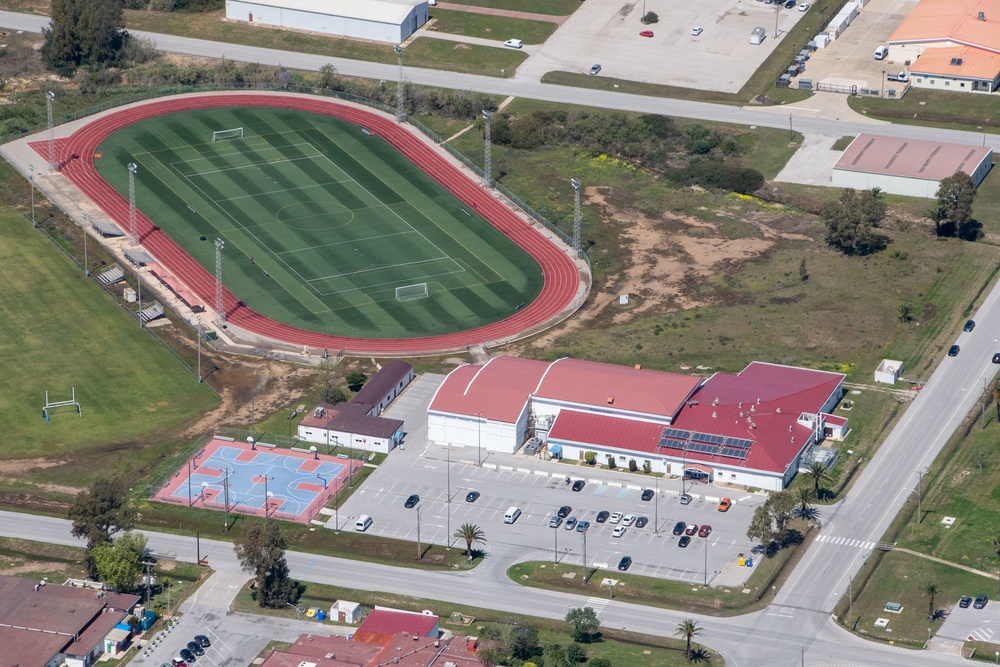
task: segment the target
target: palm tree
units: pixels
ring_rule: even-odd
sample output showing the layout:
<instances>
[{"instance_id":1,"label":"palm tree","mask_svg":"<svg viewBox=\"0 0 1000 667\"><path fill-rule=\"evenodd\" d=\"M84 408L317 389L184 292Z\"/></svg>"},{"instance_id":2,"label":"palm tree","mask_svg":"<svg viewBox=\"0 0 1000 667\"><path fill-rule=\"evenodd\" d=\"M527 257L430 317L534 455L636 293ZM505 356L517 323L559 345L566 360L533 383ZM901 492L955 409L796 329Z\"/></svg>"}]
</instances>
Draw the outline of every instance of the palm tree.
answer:
<instances>
[{"instance_id":1,"label":"palm tree","mask_svg":"<svg viewBox=\"0 0 1000 667\"><path fill-rule=\"evenodd\" d=\"M467 544L467 555L470 560L472 557L471 551L473 543L486 543L485 533L478 525L466 523L460 526L453 536L455 539L464 539Z\"/></svg>"},{"instance_id":2,"label":"palm tree","mask_svg":"<svg viewBox=\"0 0 1000 667\"><path fill-rule=\"evenodd\" d=\"M805 474L813 480L814 484L814 492L816 497L820 498L820 484L824 482L828 482L832 480L827 468L826 464L819 461L814 461L809 466Z\"/></svg>"},{"instance_id":3,"label":"palm tree","mask_svg":"<svg viewBox=\"0 0 1000 667\"><path fill-rule=\"evenodd\" d=\"M799 506L798 512L797 512L800 517L809 517L812 504L813 495L813 491L807 487L800 487L797 489L796 500Z\"/></svg>"},{"instance_id":4,"label":"palm tree","mask_svg":"<svg viewBox=\"0 0 1000 667\"><path fill-rule=\"evenodd\" d=\"M938 592L938 587L933 581L926 581L921 587L920 591L929 597L929 612L928 616L929 620L933 620L934 616L934 600L935 596Z\"/></svg>"},{"instance_id":5,"label":"palm tree","mask_svg":"<svg viewBox=\"0 0 1000 667\"><path fill-rule=\"evenodd\" d=\"M684 637L686 641L686 658L689 663L691 660L691 648L692 638L703 634L703 629L697 625L695 621L691 619L686 619L678 624L674 636Z\"/></svg>"}]
</instances>

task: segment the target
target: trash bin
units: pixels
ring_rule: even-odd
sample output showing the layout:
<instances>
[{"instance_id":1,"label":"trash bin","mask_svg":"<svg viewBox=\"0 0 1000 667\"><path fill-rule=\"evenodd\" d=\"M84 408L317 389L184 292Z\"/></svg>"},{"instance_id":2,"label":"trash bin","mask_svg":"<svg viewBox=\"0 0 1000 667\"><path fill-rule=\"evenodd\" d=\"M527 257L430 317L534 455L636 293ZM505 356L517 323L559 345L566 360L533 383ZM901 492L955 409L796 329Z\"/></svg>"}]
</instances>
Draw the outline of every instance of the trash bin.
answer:
<instances>
[{"instance_id":1,"label":"trash bin","mask_svg":"<svg viewBox=\"0 0 1000 667\"><path fill-rule=\"evenodd\" d=\"M745 566L746 564L746 559L741 557L738 562L739 566Z\"/></svg>"},{"instance_id":2,"label":"trash bin","mask_svg":"<svg viewBox=\"0 0 1000 667\"><path fill-rule=\"evenodd\" d=\"M326 612L321 610L322 611L319 611L317 615L317 619L320 621L324 621L326 617Z\"/></svg>"},{"instance_id":3,"label":"trash bin","mask_svg":"<svg viewBox=\"0 0 1000 667\"><path fill-rule=\"evenodd\" d=\"M753 567L753 559L751 558L747 558L746 561L746 567Z\"/></svg>"}]
</instances>

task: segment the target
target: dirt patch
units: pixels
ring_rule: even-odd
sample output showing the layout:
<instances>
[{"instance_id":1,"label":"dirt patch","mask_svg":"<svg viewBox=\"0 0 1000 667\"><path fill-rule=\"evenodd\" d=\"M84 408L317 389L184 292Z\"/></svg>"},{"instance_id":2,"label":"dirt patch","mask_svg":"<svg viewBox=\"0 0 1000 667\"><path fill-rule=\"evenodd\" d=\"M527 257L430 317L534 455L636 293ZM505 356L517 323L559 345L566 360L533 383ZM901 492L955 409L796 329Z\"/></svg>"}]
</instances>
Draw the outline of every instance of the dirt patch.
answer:
<instances>
[{"instance_id":1,"label":"dirt patch","mask_svg":"<svg viewBox=\"0 0 1000 667\"><path fill-rule=\"evenodd\" d=\"M653 311L664 312L696 308L707 304L691 297L692 286L711 274L716 267L751 260L770 248L777 238L807 238L798 234L778 230L767 225L765 215L746 221L766 238L731 239L717 234L718 224L665 211L658 220L635 210L619 208L609 203L610 189L600 187L586 188L587 205L595 208L605 224L619 224L631 260L622 272L610 275L575 318L534 341L535 348L546 348L564 334L581 329L611 307L618 308L619 295L628 294L635 299L634 304L614 314L611 319L616 324L626 323L638 316ZM683 228L698 229L697 236L674 232L679 222ZM725 211L716 213L731 218L732 213Z\"/></svg>"},{"instance_id":2,"label":"dirt patch","mask_svg":"<svg viewBox=\"0 0 1000 667\"><path fill-rule=\"evenodd\" d=\"M72 569L70 565L65 563L45 562L28 562L17 566L6 568L0 567L0 571L5 575L17 575L28 574L36 572L56 573L69 574Z\"/></svg>"}]
</instances>

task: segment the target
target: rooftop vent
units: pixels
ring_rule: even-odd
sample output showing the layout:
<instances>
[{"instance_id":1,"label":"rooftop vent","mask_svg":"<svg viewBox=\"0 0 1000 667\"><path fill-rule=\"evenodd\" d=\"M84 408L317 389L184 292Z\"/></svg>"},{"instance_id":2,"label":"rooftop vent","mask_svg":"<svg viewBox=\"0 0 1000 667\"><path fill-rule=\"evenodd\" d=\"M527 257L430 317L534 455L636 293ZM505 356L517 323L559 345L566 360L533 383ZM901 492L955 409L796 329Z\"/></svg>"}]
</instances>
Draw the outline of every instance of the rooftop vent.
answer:
<instances>
[{"instance_id":1,"label":"rooftop vent","mask_svg":"<svg viewBox=\"0 0 1000 667\"><path fill-rule=\"evenodd\" d=\"M954 58L951 58L950 64L953 66L960 66L964 63L962 58L956 58L958 57Z\"/></svg>"},{"instance_id":2,"label":"rooftop vent","mask_svg":"<svg viewBox=\"0 0 1000 667\"><path fill-rule=\"evenodd\" d=\"M642 366L641 363L638 363L634 365L634 370L641 370Z\"/></svg>"},{"instance_id":3,"label":"rooftop vent","mask_svg":"<svg viewBox=\"0 0 1000 667\"><path fill-rule=\"evenodd\" d=\"M984 21L985 23L986 19L985 12L980 11L982 12L978 12L978 14L977 19L980 21Z\"/></svg>"},{"instance_id":4,"label":"rooftop vent","mask_svg":"<svg viewBox=\"0 0 1000 667\"><path fill-rule=\"evenodd\" d=\"M712 413L712 417L715 418L717 417L717 414L714 410Z\"/></svg>"},{"instance_id":5,"label":"rooftop vent","mask_svg":"<svg viewBox=\"0 0 1000 667\"><path fill-rule=\"evenodd\" d=\"M607 404L613 404L615 399L614 398L613 396L607 398Z\"/></svg>"},{"instance_id":6,"label":"rooftop vent","mask_svg":"<svg viewBox=\"0 0 1000 667\"><path fill-rule=\"evenodd\" d=\"M716 406L719 404L720 400L717 396L713 401L712 405Z\"/></svg>"},{"instance_id":7,"label":"rooftop vent","mask_svg":"<svg viewBox=\"0 0 1000 667\"><path fill-rule=\"evenodd\" d=\"M781 409L779 406L777 409L776 407L776 411L779 415L781 413Z\"/></svg>"},{"instance_id":8,"label":"rooftop vent","mask_svg":"<svg viewBox=\"0 0 1000 667\"><path fill-rule=\"evenodd\" d=\"M325 412L324 408L320 407L317 407L314 411L314 415L313 413L314 418L320 418L324 416L324 412Z\"/></svg>"}]
</instances>

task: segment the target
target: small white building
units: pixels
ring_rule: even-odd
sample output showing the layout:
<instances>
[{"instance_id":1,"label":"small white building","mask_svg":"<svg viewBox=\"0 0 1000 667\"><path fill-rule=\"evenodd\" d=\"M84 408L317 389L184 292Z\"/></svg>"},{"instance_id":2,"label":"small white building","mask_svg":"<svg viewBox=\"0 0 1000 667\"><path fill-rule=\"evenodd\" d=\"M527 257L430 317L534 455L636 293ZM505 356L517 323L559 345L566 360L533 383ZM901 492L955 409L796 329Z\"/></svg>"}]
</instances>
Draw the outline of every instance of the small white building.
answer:
<instances>
[{"instance_id":1,"label":"small white building","mask_svg":"<svg viewBox=\"0 0 1000 667\"><path fill-rule=\"evenodd\" d=\"M902 374L903 366L902 361L884 359L875 371L874 380L877 383L894 384Z\"/></svg>"},{"instance_id":2,"label":"small white building","mask_svg":"<svg viewBox=\"0 0 1000 667\"><path fill-rule=\"evenodd\" d=\"M401 44L428 21L428 0L226 0L226 18L255 25L323 33L328 35Z\"/></svg>"}]
</instances>

